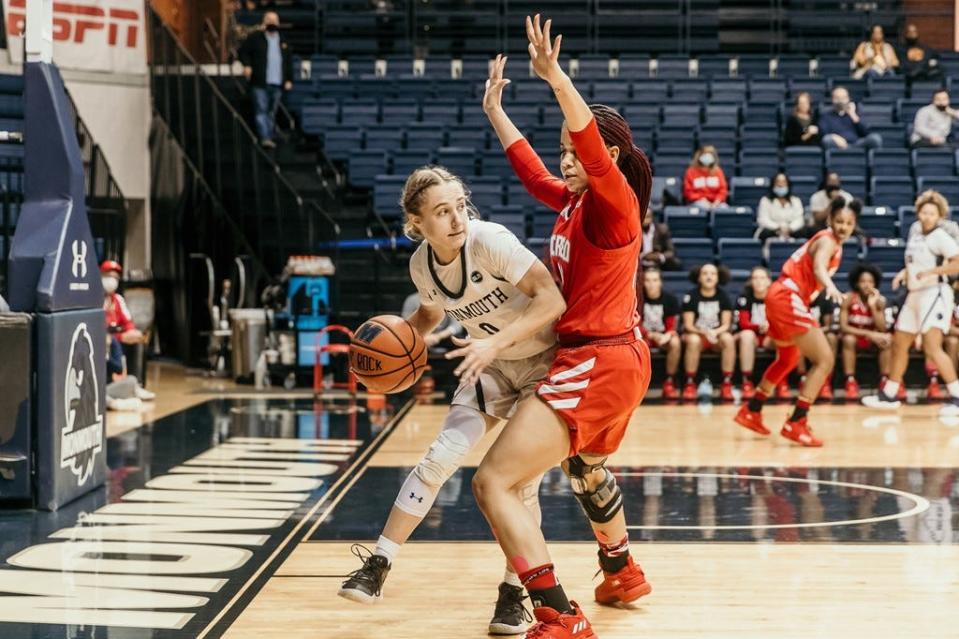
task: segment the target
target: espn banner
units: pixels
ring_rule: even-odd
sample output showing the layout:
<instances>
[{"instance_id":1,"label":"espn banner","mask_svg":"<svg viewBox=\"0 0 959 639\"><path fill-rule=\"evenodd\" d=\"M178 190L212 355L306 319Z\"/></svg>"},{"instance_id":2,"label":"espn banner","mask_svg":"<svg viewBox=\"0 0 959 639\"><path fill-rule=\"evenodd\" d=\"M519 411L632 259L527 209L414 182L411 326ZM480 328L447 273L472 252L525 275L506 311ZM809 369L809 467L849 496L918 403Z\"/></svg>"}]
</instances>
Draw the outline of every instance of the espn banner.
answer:
<instances>
[{"instance_id":1,"label":"espn banner","mask_svg":"<svg viewBox=\"0 0 959 639\"><path fill-rule=\"evenodd\" d=\"M143 0L76 0L69 2L53 2L53 61L59 68L118 73L146 74L145 18ZM10 61L16 64L23 62L23 39L27 0L2 0L3 4Z\"/></svg>"}]
</instances>

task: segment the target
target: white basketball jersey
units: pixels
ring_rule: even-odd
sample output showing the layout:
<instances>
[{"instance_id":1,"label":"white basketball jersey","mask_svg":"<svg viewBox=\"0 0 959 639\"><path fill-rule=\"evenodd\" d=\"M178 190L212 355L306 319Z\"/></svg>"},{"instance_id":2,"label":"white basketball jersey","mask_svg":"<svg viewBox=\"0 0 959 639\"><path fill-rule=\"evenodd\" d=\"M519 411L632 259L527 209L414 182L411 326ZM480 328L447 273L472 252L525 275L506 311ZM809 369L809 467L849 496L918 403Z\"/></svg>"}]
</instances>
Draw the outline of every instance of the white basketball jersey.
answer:
<instances>
[{"instance_id":1,"label":"white basketball jersey","mask_svg":"<svg viewBox=\"0 0 959 639\"><path fill-rule=\"evenodd\" d=\"M931 277L920 279L919 274L934 268L939 264L941 259L947 260L959 254L959 245L942 226L936 228L928 234L922 232L921 226L918 222L911 225L905 253L905 263L907 271L907 282L908 290L914 291L936 286L942 279L938 277Z\"/></svg>"},{"instance_id":2,"label":"white basketball jersey","mask_svg":"<svg viewBox=\"0 0 959 639\"><path fill-rule=\"evenodd\" d=\"M515 286L538 259L510 231L501 225L479 220L469 220L466 242L459 256L449 264L443 265L438 262L427 242L422 242L410 259L410 275L420 295L422 305L439 305L448 316L463 325L472 339L483 339L497 333L524 314L532 300ZM507 348L499 354L499 359L510 360L525 359L548 349L555 343L554 326L550 325L531 338Z\"/></svg>"}]
</instances>

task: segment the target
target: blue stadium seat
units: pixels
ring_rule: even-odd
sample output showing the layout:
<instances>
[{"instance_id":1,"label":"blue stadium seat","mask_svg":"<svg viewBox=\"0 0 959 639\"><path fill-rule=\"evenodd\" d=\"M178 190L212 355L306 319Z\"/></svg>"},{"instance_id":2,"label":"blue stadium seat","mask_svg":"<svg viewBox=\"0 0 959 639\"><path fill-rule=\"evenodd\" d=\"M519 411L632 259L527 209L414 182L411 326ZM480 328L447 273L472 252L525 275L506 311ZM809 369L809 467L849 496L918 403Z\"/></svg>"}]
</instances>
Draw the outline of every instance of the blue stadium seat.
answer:
<instances>
[{"instance_id":1,"label":"blue stadium seat","mask_svg":"<svg viewBox=\"0 0 959 639\"><path fill-rule=\"evenodd\" d=\"M710 215L708 210L692 206L667 206L664 210L664 220L674 238L705 238L708 234L710 223Z\"/></svg>"},{"instance_id":2,"label":"blue stadium seat","mask_svg":"<svg viewBox=\"0 0 959 639\"><path fill-rule=\"evenodd\" d=\"M468 180L468 184L471 195L470 200L479 211L484 214L494 207L503 205L503 186L499 177L488 177L481 178L477 177ZM492 180L489 182L483 182L480 180Z\"/></svg>"},{"instance_id":3,"label":"blue stadium seat","mask_svg":"<svg viewBox=\"0 0 959 639\"><path fill-rule=\"evenodd\" d=\"M864 206L858 221L859 228L870 238L892 238L897 237L898 225L899 219L897 210L889 207L881 206Z\"/></svg>"},{"instance_id":4,"label":"blue stadium seat","mask_svg":"<svg viewBox=\"0 0 959 639\"><path fill-rule=\"evenodd\" d=\"M860 115L862 119L869 127L882 126L890 126L894 124L895 106L893 102L865 102L858 105L857 111Z\"/></svg>"},{"instance_id":5,"label":"blue stadium seat","mask_svg":"<svg viewBox=\"0 0 959 639\"><path fill-rule=\"evenodd\" d=\"M732 79L721 78L711 80L710 85L710 101L716 103L741 103L747 101L747 84L745 80L741 79Z\"/></svg>"},{"instance_id":6,"label":"blue stadium seat","mask_svg":"<svg viewBox=\"0 0 959 639\"><path fill-rule=\"evenodd\" d=\"M451 171L455 174L462 176L473 176L476 172L476 149L465 147L440 147L437 151L437 162Z\"/></svg>"},{"instance_id":7,"label":"blue stadium seat","mask_svg":"<svg viewBox=\"0 0 959 639\"><path fill-rule=\"evenodd\" d=\"M851 99L857 103L862 101L867 96L867 81L864 79L857 79L848 77L830 76L827 81L827 86L830 92L838 87L842 87L846 89L849 94Z\"/></svg>"},{"instance_id":8,"label":"blue stadium seat","mask_svg":"<svg viewBox=\"0 0 959 639\"><path fill-rule=\"evenodd\" d=\"M777 121L778 113L782 101L781 97L775 100L755 101L751 99L746 105L743 115L744 120L748 122L756 123L760 122L775 129L778 129ZM777 130L777 142L779 136Z\"/></svg>"},{"instance_id":9,"label":"blue stadium seat","mask_svg":"<svg viewBox=\"0 0 959 639\"><path fill-rule=\"evenodd\" d=\"M812 194L819 189L820 177L809 176L791 175L790 178L793 195L799 198L804 204L808 202ZM853 181L853 178L849 178L848 183L845 179L843 185L848 191ZM853 193L853 191L848 192Z\"/></svg>"},{"instance_id":10,"label":"blue stadium seat","mask_svg":"<svg viewBox=\"0 0 959 639\"><path fill-rule=\"evenodd\" d=\"M630 98L630 85L620 81L610 80L598 81L593 83L593 102L605 104L615 107L628 102Z\"/></svg>"},{"instance_id":11,"label":"blue stadium seat","mask_svg":"<svg viewBox=\"0 0 959 639\"><path fill-rule=\"evenodd\" d=\"M744 206L737 206L724 209L714 209L711 214L711 223L712 237L720 242L724 238L731 238L740 239L753 237L756 227L756 216L752 207Z\"/></svg>"},{"instance_id":12,"label":"blue stadium seat","mask_svg":"<svg viewBox=\"0 0 959 639\"><path fill-rule=\"evenodd\" d=\"M663 271L661 275L663 283L663 289L681 300L688 291L691 285L688 278L688 273L685 269L678 271ZM693 261L686 261L683 266L692 265Z\"/></svg>"},{"instance_id":13,"label":"blue stadium seat","mask_svg":"<svg viewBox=\"0 0 959 639\"><path fill-rule=\"evenodd\" d=\"M488 136L488 128L478 128L452 127L448 130L446 145L452 147L461 147L474 148L482 151L487 149L489 145Z\"/></svg>"},{"instance_id":14,"label":"blue stadium seat","mask_svg":"<svg viewBox=\"0 0 959 639\"><path fill-rule=\"evenodd\" d=\"M660 108L658 104L629 104L623 108L622 113L629 122L633 130L653 128L659 125L660 112Z\"/></svg>"},{"instance_id":15,"label":"blue stadium seat","mask_svg":"<svg viewBox=\"0 0 959 639\"><path fill-rule=\"evenodd\" d=\"M781 102L784 98L786 94L786 81L782 79L767 78L754 78L749 81L749 101L758 103L763 102Z\"/></svg>"},{"instance_id":16,"label":"blue stadium seat","mask_svg":"<svg viewBox=\"0 0 959 639\"><path fill-rule=\"evenodd\" d=\"M403 175L390 176L386 175L376 175L373 184L373 209L376 214L387 219L401 218L402 212L399 205L400 196L407 177Z\"/></svg>"},{"instance_id":17,"label":"blue stadium seat","mask_svg":"<svg viewBox=\"0 0 959 639\"><path fill-rule=\"evenodd\" d=\"M650 206L654 211L658 211L662 209L664 205L664 200L668 199L670 202L678 203L682 201L682 178L672 177L666 177L661 174L653 177L650 200Z\"/></svg>"},{"instance_id":18,"label":"blue stadium seat","mask_svg":"<svg viewBox=\"0 0 959 639\"><path fill-rule=\"evenodd\" d=\"M783 78L808 78L810 74L810 58L805 55L781 55L776 62L776 77Z\"/></svg>"},{"instance_id":19,"label":"blue stadium seat","mask_svg":"<svg viewBox=\"0 0 959 639\"><path fill-rule=\"evenodd\" d=\"M761 242L755 239L735 238L721 238L718 242L718 255L720 263L732 270L749 270L763 263L763 248Z\"/></svg>"},{"instance_id":20,"label":"blue stadium seat","mask_svg":"<svg viewBox=\"0 0 959 639\"><path fill-rule=\"evenodd\" d=\"M737 206L756 206L760 199L769 191L770 185L770 177L734 177L730 179L730 204Z\"/></svg>"},{"instance_id":21,"label":"blue stadium seat","mask_svg":"<svg viewBox=\"0 0 959 639\"><path fill-rule=\"evenodd\" d=\"M578 71L576 77L580 78L591 79L610 78L609 67L609 57L605 55L586 55L581 55L578 59Z\"/></svg>"},{"instance_id":22,"label":"blue stadium seat","mask_svg":"<svg viewBox=\"0 0 959 639\"><path fill-rule=\"evenodd\" d=\"M431 101L424 102L421 109L421 116L422 122L436 127L440 127L458 122L460 115L460 106L454 101Z\"/></svg>"},{"instance_id":23,"label":"blue stadium seat","mask_svg":"<svg viewBox=\"0 0 959 639\"><path fill-rule=\"evenodd\" d=\"M541 205L533 209L532 222L533 237L550 237L556 221L557 214Z\"/></svg>"},{"instance_id":24,"label":"blue stadium seat","mask_svg":"<svg viewBox=\"0 0 959 639\"><path fill-rule=\"evenodd\" d=\"M380 108L378 104L362 103L358 103L354 102L343 108L341 114L341 124L345 126L354 126L358 127L375 126L379 120L379 112Z\"/></svg>"},{"instance_id":25,"label":"blue stadium seat","mask_svg":"<svg viewBox=\"0 0 959 639\"><path fill-rule=\"evenodd\" d=\"M793 100L800 92L805 92L810 94L813 104L817 104L826 98L826 91L827 83L825 79L804 77L794 77L789 79L789 95Z\"/></svg>"},{"instance_id":26,"label":"blue stadium seat","mask_svg":"<svg viewBox=\"0 0 959 639\"><path fill-rule=\"evenodd\" d=\"M802 245L801 241L794 239L782 240L784 239L768 239L765 248L767 256L767 265L770 271L776 273L781 271L783 265L786 261L793 253L797 249Z\"/></svg>"},{"instance_id":27,"label":"blue stadium seat","mask_svg":"<svg viewBox=\"0 0 959 639\"><path fill-rule=\"evenodd\" d=\"M348 156L348 181L353 187L373 188L376 176L386 174L387 162L387 153L383 150L355 150Z\"/></svg>"},{"instance_id":28,"label":"blue stadium seat","mask_svg":"<svg viewBox=\"0 0 959 639\"><path fill-rule=\"evenodd\" d=\"M362 147L363 135L362 130L352 127L344 127L346 128L329 129L325 130L322 135L323 139L323 149L325 154L330 160L337 161L346 161L354 151L358 150Z\"/></svg>"},{"instance_id":29,"label":"blue stadium seat","mask_svg":"<svg viewBox=\"0 0 959 639\"><path fill-rule=\"evenodd\" d=\"M827 150L825 154L826 158L826 170L831 171L838 172L844 180L848 176L867 176L867 159L866 150L862 148L848 148L841 150Z\"/></svg>"},{"instance_id":30,"label":"blue stadium seat","mask_svg":"<svg viewBox=\"0 0 959 639\"><path fill-rule=\"evenodd\" d=\"M656 77L663 78L688 78L690 74L689 69L689 57L681 55L667 55L662 55L655 61L656 73Z\"/></svg>"},{"instance_id":31,"label":"blue stadium seat","mask_svg":"<svg viewBox=\"0 0 959 639\"><path fill-rule=\"evenodd\" d=\"M899 236L902 238L907 238L909 230L912 225L917 219L915 208L911 206L900 206L898 210L898 218Z\"/></svg>"},{"instance_id":32,"label":"blue stadium seat","mask_svg":"<svg viewBox=\"0 0 959 639\"><path fill-rule=\"evenodd\" d=\"M929 97L919 99L902 99L897 101L897 106L896 110L898 114L898 121L905 124L912 124L914 120L916 111L930 103L932 99Z\"/></svg>"},{"instance_id":33,"label":"blue stadium seat","mask_svg":"<svg viewBox=\"0 0 959 639\"><path fill-rule=\"evenodd\" d=\"M738 171L739 175L749 177L764 177L771 176L779 170L780 163L779 159L778 150L774 146L763 148L743 148L739 154Z\"/></svg>"},{"instance_id":34,"label":"blue stadium seat","mask_svg":"<svg viewBox=\"0 0 959 639\"><path fill-rule=\"evenodd\" d=\"M905 205L910 205L914 202L915 194L913 182L910 177L883 176L870 178L870 186L869 203L875 206L884 206L895 208Z\"/></svg>"},{"instance_id":35,"label":"blue stadium seat","mask_svg":"<svg viewBox=\"0 0 959 639\"><path fill-rule=\"evenodd\" d=\"M488 215L488 219L504 226L520 239L524 240L528 237L526 216L522 207L513 205L497 205L481 212Z\"/></svg>"},{"instance_id":36,"label":"blue stadium seat","mask_svg":"<svg viewBox=\"0 0 959 639\"><path fill-rule=\"evenodd\" d=\"M878 134L883 139L883 148L898 149L906 148L908 144L906 127L900 124L896 123L891 125L876 125L870 127L870 133Z\"/></svg>"},{"instance_id":37,"label":"blue stadium seat","mask_svg":"<svg viewBox=\"0 0 959 639\"><path fill-rule=\"evenodd\" d=\"M657 153L684 153L690 156L694 150L694 146L696 138L696 127L692 126L669 126L663 125L655 130L655 142Z\"/></svg>"},{"instance_id":38,"label":"blue stadium seat","mask_svg":"<svg viewBox=\"0 0 959 639\"><path fill-rule=\"evenodd\" d=\"M385 125L402 126L420 120L420 107L418 103L414 101L401 102L393 101L383 105L382 112L382 123Z\"/></svg>"},{"instance_id":39,"label":"blue stadium seat","mask_svg":"<svg viewBox=\"0 0 959 639\"><path fill-rule=\"evenodd\" d=\"M674 247L677 255L685 265L690 267L701 264L713 262L714 258L713 244L711 239L678 238L674 240Z\"/></svg>"},{"instance_id":40,"label":"blue stadium seat","mask_svg":"<svg viewBox=\"0 0 959 639\"><path fill-rule=\"evenodd\" d=\"M618 59L618 63L615 77L628 80L648 78L650 74L650 59L648 55L633 55L621 55Z\"/></svg>"},{"instance_id":41,"label":"blue stadium seat","mask_svg":"<svg viewBox=\"0 0 959 639\"><path fill-rule=\"evenodd\" d=\"M913 171L916 177L947 177L955 175L955 156L952 149L921 148L913 150L911 154Z\"/></svg>"},{"instance_id":42,"label":"blue stadium seat","mask_svg":"<svg viewBox=\"0 0 959 639\"><path fill-rule=\"evenodd\" d=\"M668 83L663 81L649 80L644 81L634 81L632 87L632 96L630 104L640 103L645 104L662 104L668 100Z\"/></svg>"},{"instance_id":43,"label":"blue stadium seat","mask_svg":"<svg viewBox=\"0 0 959 639\"><path fill-rule=\"evenodd\" d=\"M890 103L906 97L906 88L905 81L900 77L895 77L891 78L878 78L870 79L867 83L869 98L873 100L882 100Z\"/></svg>"},{"instance_id":44,"label":"blue stadium seat","mask_svg":"<svg viewBox=\"0 0 959 639\"><path fill-rule=\"evenodd\" d=\"M943 80L917 80L910 83L910 93L911 101L923 106L931 103L932 99L933 93L943 87Z\"/></svg>"},{"instance_id":45,"label":"blue stadium seat","mask_svg":"<svg viewBox=\"0 0 959 639\"><path fill-rule=\"evenodd\" d=\"M703 78L727 78L731 76L730 67L731 60L730 56L713 55L706 57L700 57L697 62L698 72L698 77Z\"/></svg>"},{"instance_id":46,"label":"blue stadium seat","mask_svg":"<svg viewBox=\"0 0 959 639\"><path fill-rule=\"evenodd\" d=\"M654 175L673 176L679 176L681 181L690 162L690 153L656 153L653 159Z\"/></svg>"},{"instance_id":47,"label":"blue stadium seat","mask_svg":"<svg viewBox=\"0 0 959 639\"><path fill-rule=\"evenodd\" d=\"M397 151L403 148L404 133L402 128L397 127L368 127L365 131L365 143L364 148L370 150Z\"/></svg>"},{"instance_id":48,"label":"blue stadium seat","mask_svg":"<svg viewBox=\"0 0 959 639\"><path fill-rule=\"evenodd\" d=\"M669 104L662 107L661 121L664 126L687 127L697 127L700 122L700 117L701 107L697 104Z\"/></svg>"},{"instance_id":49,"label":"blue stadium seat","mask_svg":"<svg viewBox=\"0 0 959 639\"><path fill-rule=\"evenodd\" d=\"M959 178L955 177L917 177L917 192L921 193L926 190L931 189L938 191L950 202L959 202Z\"/></svg>"},{"instance_id":50,"label":"blue stadium seat","mask_svg":"<svg viewBox=\"0 0 959 639\"><path fill-rule=\"evenodd\" d=\"M461 59L462 69L462 78L486 78L489 74L490 59L486 56L478 56L474 57L465 57Z\"/></svg>"},{"instance_id":51,"label":"blue stadium seat","mask_svg":"<svg viewBox=\"0 0 959 639\"><path fill-rule=\"evenodd\" d=\"M793 176L821 176L823 172L823 154L821 149L817 147L801 147L793 146L785 148L784 157L784 168L788 175Z\"/></svg>"},{"instance_id":52,"label":"blue stadium seat","mask_svg":"<svg viewBox=\"0 0 959 639\"><path fill-rule=\"evenodd\" d=\"M870 174L873 176L901 176L908 173L908 168L910 164L910 152L904 149L875 149L868 152L868 160L870 168Z\"/></svg>"},{"instance_id":53,"label":"blue stadium seat","mask_svg":"<svg viewBox=\"0 0 959 639\"><path fill-rule=\"evenodd\" d=\"M700 103L705 101L708 91L708 85L705 80L691 79L686 80L673 80L671 88L671 101L677 103Z\"/></svg>"},{"instance_id":54,"label":"blue stadium seat","mask_svg":"<svg viewBox=\"0 0 959 639\"><path fill-rule=\"evenodd\" d=\"M406 146L407 150L411 150L426 151L432 154L439 148L444 145L445 135L445 131L442 127L430 126L422 123L415 126L411 126L407 128L406 141Z\"/></svg>"},{"instance_id":55,"label":"blue stadium seat","mask_svg":"<svg viewBox=\"0 0 959 639\"><path fill-rule=\"evenodd\" d=\"M431 152L422 150L399 150L391 152L391 174L404 176L408 175L418 168L432 163L432 156Z\"/></svg>"},{"instance_id":56,"label":"blue stadium seat","mask_svg":"<svg viewBox=\"0 0 959 639\"><path fill-rule=\"evenodd\" d=\"M854 197L859 199L865 203L868 194L867 187L867 181L865 176L841 176L842 180L842 188ZM814 192L820 188L816 185Z\"/></svg>"},{"instance_id":57,"label":"blue stadium seat","mask_svg":"<svg viewBox=\"0 0 959 639\"><path fill-rule=\"evenodd\" d=\"M727 127L734 136L739 124L740 116L740 106L737 104L724 104L710 103L705 106L704 113L704 126L715 127Z\"/></svg>"},{"instance_id":58,"label":"blue stadium seat","mask_svg":"<svg viewBox=\"0 0 959 639\"><path fill-rule=\"evenodd\" d=\"M318 77L324 75L336 75L338 72L339 59L335 56L325 55L313 55L310 57L311 77Z\"/></svg>"},{"instance_id":59,"label":"blue stadium seat","mask_svg":"<svg viewBox=\"0 0 959 639\"><path fill-rule=\"evenodd\" d=\"M497 148L482 151L480 155L481 173L484 176L495 176L503 178L508 178L514 176L513 170L503 150L497 146Z\"/></svg>"},{"instance_id":60,"label":"blue stadium seat","mask_svg":"<svg viewBox=\"0 0 959 639\"><path fill-rule=\"evenodd\" d=\"M904 260L905 241L898 238L892 239L882 239L872 240L867 247L865 258L870 262L877 266L882 272L897 272L903 268Z\"/></svg>"},{"instance_id":61,"label":"blue stadium seat","mask_svg":"<svg viewBox=\"0 0 959 639\"><path fill-rule=\"evenodd\" d=\"M781 133L774 121L752 121L749 116L748 112L743 112L743 118L744 122L740 129L740 138L742 149L759 149L778 148L781 140Z\"/></svg>"},{"instance_id":62,"label":"blue stadium seat","mask_svg":"<svg viewBox=\"0 0 959 639\"><path fill-rule=\"evenodd\" d=\"M737 64L738 69L737 73L739 77L746 77L769 78L771 69L770 58L766 55L746 54L738 57Z\"/></svg>"},{"instance_id":63,"label":"blue stadium seat","mask_svg":"<svg viewBox=\"0 0 959 639\"><path fill-rule=\"evenodd\" d=\"M508 205L513 205L520 206L531 211L535 208L542 205L530 195L526 189L522 184L515 182L508 182L506 192Z\"/></svg>"}]
</instances>

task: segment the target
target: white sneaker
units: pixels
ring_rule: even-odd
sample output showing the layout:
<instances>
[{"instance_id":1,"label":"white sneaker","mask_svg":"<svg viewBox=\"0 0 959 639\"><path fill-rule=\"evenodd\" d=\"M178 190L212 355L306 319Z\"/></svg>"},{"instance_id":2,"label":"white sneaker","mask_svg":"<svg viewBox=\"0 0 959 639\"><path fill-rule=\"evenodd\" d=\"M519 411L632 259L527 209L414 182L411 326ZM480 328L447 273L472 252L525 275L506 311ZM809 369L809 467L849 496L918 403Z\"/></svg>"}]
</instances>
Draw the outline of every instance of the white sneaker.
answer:
<instances>
[{"instance_id":1,"label":"white sneaker","mask_svg":"<svg viewBox=\"0 0 959 639\"><path fill-rule=\"evenodd\" d=\"M108 397L106 401L108 410L119 411L125 411L134 412L142 410L142 403L140 399L135 397L131 398L124 398L120 399Z\"/></svg>"},{"instance_id":2,"label":"white sneaker","mask_svg":"<svg viewBox=\"0 0 959 639\"><path fill-rule=\"evenodd\" d=\"M880 394L866 395L861 399L861 403L865 406L876 409L891 410L898 409L901 405L901 401L897 400L891 400Z\"/></svg>"},{"instance_id":3,"label":"white sneaker","mask_svg":"<svg viewBox=\"0 0 959 639\"><path fill-rule=\"evenodd\" d=\"M955 403L956 400L951 400L947 403L942 405L939 410L939 417L959 417L959 404Z\"/></svg>"},{"instance_id":4,"label":"white sneaker","mask_svg":"<svg viewBox=\"0 0 959 639\"><path fill-rule=\"evenodd\" d=\"M145 401L150 401L155 400L156 394L146 389L141 386L137 385L136 390L136 395L138 399Z\"/></svg>"}]
</instances>

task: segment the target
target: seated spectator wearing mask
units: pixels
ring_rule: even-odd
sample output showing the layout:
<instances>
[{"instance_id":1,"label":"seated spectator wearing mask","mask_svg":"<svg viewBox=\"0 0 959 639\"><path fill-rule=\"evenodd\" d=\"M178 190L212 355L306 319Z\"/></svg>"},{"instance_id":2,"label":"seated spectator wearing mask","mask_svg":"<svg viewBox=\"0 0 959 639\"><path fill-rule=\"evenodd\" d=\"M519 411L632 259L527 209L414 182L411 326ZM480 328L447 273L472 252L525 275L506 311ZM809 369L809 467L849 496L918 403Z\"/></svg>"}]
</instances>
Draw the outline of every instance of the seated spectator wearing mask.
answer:
<instances>
[{"instance_id":1,"label":"seated spectator wearing mask","mask_svg":"<svg viewBox=\"0 0 959 639\"><path fill-rule=\"evenodd\" d=\"M792 237L804 227L804 210L800 199L792 194L790 181L785 173L780 172L771 181L770 191L762 197L759 203L757 214L757 227L756 238L762 241L775 237L786 239Z\"/></svg>"},{"instance_id":2,"label":"seated spectator wearing mask","mask_svg":"<svg viewBox=\"0 0 959 639\"><path fill-rule=\"evenodd\" d=\"M683 192L687 204L708 209L727 207L726 201L728 194L728 188L726 178L719 164L718 153L713 145L704 145L696 151L685 174Z\"/></svg>"},{"instance_id":3,"label":"seated spectator wearing mask","mask_svg":"<svg viewBox=\"0 0 959 639\"><path fill-rule=\"evenodd\" d=\"M865 77L881 77L894 74L901 64L893 46L885 41L883 28L879 25L875 25L871 28L869 40L861 42L854 53L853 60L854 66L853 77L859 79Z\"/></svg>"},{"instance_id":4,"label":"seated spectator wearing mask","mask_svg":"<svg viewBox=\"0 0 959 639\"><path fill-rule=\"evenodd\" d=\"M870 133L868 127L857 114L856 105L850 99L848 91L843 87L836 87L832 93L832 109L821 114L819 120L819 127L822 138L822 144L825 149L845 149L851 146L873 149L881 148L883 143L881 136L875 133Z\"/></svg>"},{"instance_id":5,"label":"seated spectator wearing mask","mask_svg":"<svg viewBox=\"0 0 959 639\"><path fill-rule=\"evenodd\" d=\"M959 113L950 107L950 95L945 89L939 89L933 96L932 103L918 110L914 118L913 131L910 140L912 148L925 147L939 147L954 146L954 141L951 129L954 121L959 117Z\"/></svg>"},{"instance_id":6,"label":"seated spectator wearing mask","mask_svg":"<svg viewBox=\"0 0 959 639\"><path fill-rule=\"evenodd\" d=\"M919 41L919 31L915 24L908 24L904 34L905 46L902 57L902 71L908 81L940 79L943 75L938 54L922 46Z\"/></svg>"},{"instance_id":7,"label":"seated spectator wearing mask","mask_svg":"<svg viewBox=\"0 0 959 639\"><path fill-rule=\"evenodd\" d=\"M141 343L144 338L143 333L135 327L131 314L122 295L117 292L121 280L122 268L118 261L106 260L100 266L104 297L104 307L108 341L107 364L107 408L113 410L139 410L142 400L151 400L156 397L153 393L142 388L135 377L126 375L123 359L122 344L132 344Z\"/></svg>"},{"instance_id":8,"label":"seated spectator wearing mask","mask_svg":"<svg viewBox=\"0 0 959 639\"><path fill-rule=\"evenodd\" d=\"M641 249L641 262L644 269L653 267L663 270L677 270L681 269L681 264L675 253L670 231L666 224L655 222L652 209L647 207L642 222L643 241Z\"/></svg>"},{"instance_id":9,"label":"seated spectator wearing mask","mask_svg":"<svg viewBox=\"0 0 959 639\"><path fill-rule=\"evenodd\" d=\"M819 191L815 192L810 198L809 204L810 216L806 226L801 235L805 237L810 237L820 230L826 228L828 215L831 202L835 197L842 197L847 204L853 201L853 196L842 188L839 173L831 172L826 175Z\"/></svg>"}]
</instances>

